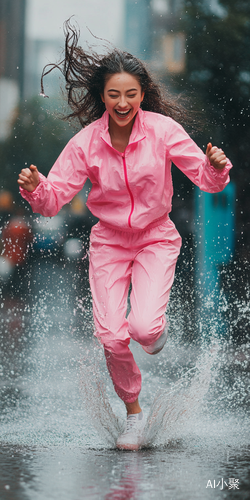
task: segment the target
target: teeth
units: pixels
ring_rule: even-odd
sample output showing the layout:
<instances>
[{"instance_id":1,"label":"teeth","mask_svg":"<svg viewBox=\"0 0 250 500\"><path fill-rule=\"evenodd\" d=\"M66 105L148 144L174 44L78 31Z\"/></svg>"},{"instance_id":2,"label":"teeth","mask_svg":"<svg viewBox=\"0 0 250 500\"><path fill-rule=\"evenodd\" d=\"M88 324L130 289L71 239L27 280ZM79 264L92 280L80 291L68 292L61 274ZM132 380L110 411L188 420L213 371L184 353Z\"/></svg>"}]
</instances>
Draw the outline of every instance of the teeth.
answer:
<instances>
[{"instance_id":1,"label":"teeth","mask_svg":"<svg viewBox=\"0 0 250 500\"><path fill-rule=\"evenodd\" d=\"M123 115L124 115L128 114L130 110L129 110L125 112L120 111L116 110L117 113Z\"/></svg>"}]
</instances>

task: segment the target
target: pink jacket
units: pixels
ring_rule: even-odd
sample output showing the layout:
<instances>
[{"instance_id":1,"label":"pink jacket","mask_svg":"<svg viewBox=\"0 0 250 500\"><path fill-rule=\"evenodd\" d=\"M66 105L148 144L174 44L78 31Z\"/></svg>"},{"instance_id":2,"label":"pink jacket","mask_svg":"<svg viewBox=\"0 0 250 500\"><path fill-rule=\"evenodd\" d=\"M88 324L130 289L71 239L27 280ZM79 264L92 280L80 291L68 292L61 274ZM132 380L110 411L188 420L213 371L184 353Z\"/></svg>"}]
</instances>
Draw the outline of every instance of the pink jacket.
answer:
<instances>
[{"instance_id":1,"label":"pink jacket","mask_svg":"<svg viewBox=\"0 0 250 500\"><path fill-rule=\"evenodd\" d=\"M108 129L109 117L107 110L99 119L77 133L68 143L56 161L47 178L39 173L40 183L32 194L21 188L21 194L30 204L33 210L45 216L53 216L82 189L88 177L91 181L92 187L88 197L87 205L91 212L106 225L128 231L147 229L155 226L166 220L171 209L171 202L173 191L171 172L171 161L202 190L213 193L221 191L229 181L229 171L232 166L229 160L224 170L216 170L211 166L207 157L178 123L168 117L139 109L133 127L129 143L124 153L120 153L112 147Z\"/></svg>"}]
</instances>

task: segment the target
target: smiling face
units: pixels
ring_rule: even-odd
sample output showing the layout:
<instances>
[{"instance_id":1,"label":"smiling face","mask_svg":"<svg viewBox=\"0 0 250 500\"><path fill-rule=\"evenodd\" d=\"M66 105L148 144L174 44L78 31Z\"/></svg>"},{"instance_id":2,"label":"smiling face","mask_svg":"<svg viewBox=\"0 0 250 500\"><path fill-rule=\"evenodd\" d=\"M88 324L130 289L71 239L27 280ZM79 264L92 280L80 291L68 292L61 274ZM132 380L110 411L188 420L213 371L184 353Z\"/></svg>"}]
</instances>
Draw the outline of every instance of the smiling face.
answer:
<instances>
[{"instance_id":1,"label":"smiling face","mask_svg":"<svg viewBox=\"0 0 250 500\"><path fill-rule=\"evenodd\" d=\"M110 116L110 120L112 127L127 127L132 129L133 122L144 96L144 92L142 92L140 83L137 78L130 74L125 72L113 74L106 82L103 95L101 97Z\"/></svg>"}]
</instances>

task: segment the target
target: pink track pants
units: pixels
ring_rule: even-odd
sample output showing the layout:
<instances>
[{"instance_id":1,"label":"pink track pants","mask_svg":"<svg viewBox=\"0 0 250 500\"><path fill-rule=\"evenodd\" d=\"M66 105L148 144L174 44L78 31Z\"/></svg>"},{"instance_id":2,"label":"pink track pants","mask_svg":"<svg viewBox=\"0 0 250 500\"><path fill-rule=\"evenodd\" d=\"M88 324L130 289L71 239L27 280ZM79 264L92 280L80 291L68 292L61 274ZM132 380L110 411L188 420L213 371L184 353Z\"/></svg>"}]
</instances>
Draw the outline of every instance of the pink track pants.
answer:
<instances>
[{"instance_id":1,"label":"pink track pants","mask_svg":"<svg viewBox=\"0 0 250 500\"><path fill-rule=\"evenodd\" d=\"M166 325L165 312L174 278L175 268L181 245L181 238L172 221L169 219L163 224L145 231L128 232L112 229L105 226L100 222L92 228L90 240L90 261L89 270L90 284L93 300L93 313L96 331L95 335L103 345L108 369L118 396L126 403L134 402L138 398L141 388L141 376L140 371L129 348L130 337L144 346L150 345L158 339ZM130 297L131 311L126 319L130 282L133 286Z\"/></svg>"}]
</instances>

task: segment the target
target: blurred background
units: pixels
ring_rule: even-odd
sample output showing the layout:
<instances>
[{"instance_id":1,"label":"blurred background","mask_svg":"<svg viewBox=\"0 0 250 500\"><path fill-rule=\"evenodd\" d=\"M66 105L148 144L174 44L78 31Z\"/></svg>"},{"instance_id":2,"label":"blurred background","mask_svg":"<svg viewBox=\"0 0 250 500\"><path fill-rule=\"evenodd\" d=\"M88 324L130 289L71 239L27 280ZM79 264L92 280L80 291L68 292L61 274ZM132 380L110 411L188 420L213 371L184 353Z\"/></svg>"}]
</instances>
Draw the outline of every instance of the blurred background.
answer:
<instances>
[{"instance_id":1,"label":"blurred background","mask_svg":"<svg viewBox=\"0 0 250 500\"><path fill-rule=\"evenodd\" d=\"M72 0L68 2L64 0L0 0L0 253L0 274L3 311L6 307L8 297L26 297L30 292L31 268L41 259L54 259L64 267L69 264L77 266L77 275L83 275L86 281L88 236L94 220L85 205L90 185L86 185L81 193L53 219L45 219L33 214L29 206L19 195L17 181L19 171L33 162L46 176L64 146L77 129L63 122L59 115L67 109L63 94L63 82L57 70L45 78L45 91L49 99L39 96L41 73L44 65L60 61L63 56L64 39L63 22L73 15L72 22L78 24L81 32L81 46L91 46L100 52L104 51L105 40L136 55L145 61L155 77L174 94L188 96L188 108L205 123L194 139L204 151L209 141L223 149L234 165L231 175L232 185L223 198L199 195L188 179L173 166L174 193L172 218L183 238L183 248L178 264L176 284L173 293L183 313L183 331L192 339L200 329L197 313L201 305L196 290L200 287L205 298L211 293L208 282L199 280L206 273L218 297L223 293L228 303L227 311L229 323L235 315L235 300L248 302L250 236L249 219L250 208L249 199L250 192L249 151L250 131L249 127L250 101L250 3L244 0ZM231 332L236 342L245 342L249 332L249 324L245 317L244 325L240 320Z\"/></svg>"},{"instance_id":2,"label":"blurred background","mask_svg":"<svg viewBox=\"0 0 250 500\"><path fill-rule=\"evenodd\" d=\"M249 258L250 252L250 180L249 157L250 131L250 1L243 0L0 0L0 498L4 500L55 500L136 498L140 499L173 498L180 500L211 498L208 482L214 486L213 498L231 498L222 483L234 482L236 499L249 500L250 318ZM116 396L105 368L102 349L93 340L92 309L88 278L88 246L91 227L96 222L86 208L90 183L54 218L44 218L34 213L18 192L17 178L21 169L34 163L45 176L67 142L78 129L73 123L69 125L59 117L68 110L64 96L64 81L56 69L44 79L46 99L40 96L40 80L44 65L62 60L64 45L63 24L70 16L81 32L80 44L104 53L107 41L142 58L156 79L175 97L185 98L188 110L192 111L194 123L204 123L193 137L204 152L209 141L222 148L232 161L231 182L222 193L212 195L200 192L173 164L174 192L172 218L184 240L168 307L169 337L166 348L156 357L149 356L134 342L131 346L144 380L140 401L147 414L154 405L154 395L161 394L151 421L161 443L135 454L117 452L114 448L118 419L125 418L123 405Z\"/></svg>"}]
</instances>

